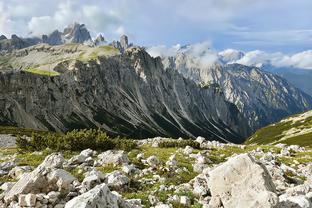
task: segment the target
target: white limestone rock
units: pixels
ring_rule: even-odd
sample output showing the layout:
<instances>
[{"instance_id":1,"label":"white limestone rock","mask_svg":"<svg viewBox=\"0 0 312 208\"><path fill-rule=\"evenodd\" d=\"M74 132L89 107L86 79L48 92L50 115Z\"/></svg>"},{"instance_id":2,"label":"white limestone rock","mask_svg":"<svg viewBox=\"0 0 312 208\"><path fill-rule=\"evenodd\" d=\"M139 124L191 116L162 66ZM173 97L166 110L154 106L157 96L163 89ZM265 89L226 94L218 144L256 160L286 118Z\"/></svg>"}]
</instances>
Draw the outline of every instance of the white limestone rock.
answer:
<instances>
[{"instance_id":1,"label":"white limestone rock","mask_svg":"<svg viewBox=\"0 0 312 208\"><path fill-rule=\"evenodd\" d=\"M129 163L130 161L126 153L126 152L119 150L108 150L98 155L99 162L103 165L110 164L114 164L118 165L125 164Z\"/></svg>"},{"instance_id":2,"label":"white limestone rock","mask_svg":"<svg viewBox=\"0 0 312 208\"><path fill-rule=\"evenodd\" d=\"M96 208L94 207L103 208L119 208L118 203L118 199L116 195L112 194L112 192L111 192L106 184L100 184L102 185L98 185L89 191L81 195L74 198L65 204L65 208Z\"/></svg>"},{"instance_id":3,"label":"white limestone rock","mask_svg":"<svg viewBox=\"0 0 312 208\"><path fill-rule=\"evenodd\" d=\"M241 154L231 158L226 162L209 172L209 185L212 196L212 198L220 198L221 201L224 208L237 207L250 207L265 208L276 207L278 203L278 198L275 192L275 187L269 174L265 167L256 163L254 159L248 154Z\"/></svg>"}]
</instances>

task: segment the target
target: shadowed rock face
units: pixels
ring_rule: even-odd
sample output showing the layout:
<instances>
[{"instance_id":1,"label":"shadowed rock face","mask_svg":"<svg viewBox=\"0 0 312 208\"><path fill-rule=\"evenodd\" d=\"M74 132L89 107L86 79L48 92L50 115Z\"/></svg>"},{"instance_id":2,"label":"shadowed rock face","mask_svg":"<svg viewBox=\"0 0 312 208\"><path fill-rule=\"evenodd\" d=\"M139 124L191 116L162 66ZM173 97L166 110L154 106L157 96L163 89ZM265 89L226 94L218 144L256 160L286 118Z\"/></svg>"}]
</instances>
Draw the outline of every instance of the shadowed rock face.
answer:
<instances>
[{"instance_id":1,"label":"shadowed rock face","mask_svg":"<svg viewBox=\"0 0 312 208\"><path fill-rule=\"evenodd\" d=\"M87 41L92 41L89 31L87 29L84 24L80 24L76 23L75 24L64 29L63 35L64 35L65 42L76 43L83 43Z\"/></svg>"},{"instance_id":2,"label":"shadowed rock face","mask_svg":"<svg viewBox=\"0 0 312 208\"><path fill-rule=\"evenodd\" d=\"M15 49L20 49L28 47L39 43L40 41L40 39L38 38L21 38L16 35L12 35L11 39L7 39L6 37L2 35L0 38L0 51L11 51Z\"/></svg>"},{"instance_id":3,"label":"shadowed rock face","mask_svg":"<svg viewBox=\"0 0 312 208\"><path fill-rule=\"evenodd\" d=\"M20 71L16 72L11 71L0 73L0 124L13 124L18 126L63 131L76 128L93 127L100 127L110 132L135 137L143 137L164 135L176 137L180 136L193 137L201 135L211 139L224 140L235 142L242 142L244 137L251 133L250 129L246 120L234 105L226 101L223 94L214 86L202 88L192 81L186 79L174 70L164 70L160 58L153 59L143 50L139 48L128 48L124 54L111 57L100 57L97 61L81 62L77 60L72 68L55 77L41 76Z\"/></svg>"},{"instance_id":4,"label":"shadowed rock face","mask_svg":"<svg viewBox=\"0 0 312 208\"><path fill-rule=\"evenodd\" d=\"M290 84L282 78L269 72L265 72L255 67L250 67L238 64L233 64L221 66L217 64L213 66L201 65L196 62L196 58L195 58L182 53L174 57L164 58L163 61L166 69L167 68L173 69L179 72L185 77L203 86L218 85L223 92L228 101L235 104L241 113L248 119L248 123L252 130L254 131L268 124L276 122L286 116L312 109L312 98Z\"/></svg>"}]
</instances>

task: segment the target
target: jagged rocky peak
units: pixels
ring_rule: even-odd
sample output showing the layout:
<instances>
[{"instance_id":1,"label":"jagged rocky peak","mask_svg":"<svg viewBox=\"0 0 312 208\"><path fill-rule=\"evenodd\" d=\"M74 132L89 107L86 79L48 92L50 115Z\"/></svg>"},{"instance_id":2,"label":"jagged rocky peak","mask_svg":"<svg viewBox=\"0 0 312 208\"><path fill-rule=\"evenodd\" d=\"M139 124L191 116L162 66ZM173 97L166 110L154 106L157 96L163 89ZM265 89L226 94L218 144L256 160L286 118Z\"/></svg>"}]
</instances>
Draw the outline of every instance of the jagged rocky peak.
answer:
<instances>
[{"instance_id":1,"label":"jagged rocky peak","mask_svg":"<svg viewBox=\"0 0 312 208\"><path fill-rule=\"evenodd\" d=\"M94 45L96 46L105 45L107 42L102 34L98 34L94 41Z\"/></svg>"},{"instance_id":2,"label":"jagged rocky peak","mask_svg":"<svg viewBox=\"0 0 312 208\"><path fill-rule=\"evenodd\" d=\"M89 41L91 42L92 40L89 32L84 24L74 23L75 24L69 26L65 28L63 32L61 32L58 30L53 31L51 34L42 36L42 42L45 43L52 45L60 45L66 43L84 43Z\"/></svg>"},{"instance_id":3,"label":"jagged rocky peak","mask_svg":"<svg viewBox=\"0 0 312 208\"><path fill-rule=\"evenodd\" d=\"M128 37L126 35L122 35L120 38L120 41L121 47L125 49L128 48Z\"/></svg>"},{"instance_id":4,"label":"jagged rocky peak","mask_svg":"<svg viewBox=\"0 0 312 208\"><path fill-rule=\"evenodd\" d=\"M6 40L8 38L4 35L1 35L0 38L0 42L2 40Z\"/></svg>"},{"instance_id":5,"label":"jagged rocky peak","mask_svg":"<svg viewBox=\"0 0 312 208\"><path fill-rule=\"evenodd\" d=\"M88 41L92 41L92 39L88 30L84 24L74 23L74 24L64 29L63 36L64 34L65 42L76 43L83 43Z\"/></svg>"},{"instance_id":6,"label":"jagged rocky peak","mask_svg":"<svg viewBox=\"0 0 312 208\"><path fill-rule=\"evenodd\" d=\"M47 43L51 45L61 45L63 43L62 38L62 33L57 30L53 31L50 35L46 36L48 35L43 35L42 39L43 41L41 42L46 43Z\"/></svg>"},{"instance_id":7,"label":"jagged rocky peak","mask_svg":"<svg viewBox=\"0 0 312 208\"><path fill-rule=\"evenodd\" d=\"M120 50L121 53L124 53L126 50L128 48L134 45L131 42L129 45L128 38L126 35L122 35L120 38L120 41L114 41L112 42L112 46L113 46L119 50Z\"/></svg>"},{"instance_id":8,"label":"jagged rocky peak","mask_svg":"<svg viewBox=\"0 0 312 208\"><path fill-rule=\"evenodd\" d=\"M11 37L11 39L21 39L15 34L14 33Z\"/></svg>"}]
</instances>

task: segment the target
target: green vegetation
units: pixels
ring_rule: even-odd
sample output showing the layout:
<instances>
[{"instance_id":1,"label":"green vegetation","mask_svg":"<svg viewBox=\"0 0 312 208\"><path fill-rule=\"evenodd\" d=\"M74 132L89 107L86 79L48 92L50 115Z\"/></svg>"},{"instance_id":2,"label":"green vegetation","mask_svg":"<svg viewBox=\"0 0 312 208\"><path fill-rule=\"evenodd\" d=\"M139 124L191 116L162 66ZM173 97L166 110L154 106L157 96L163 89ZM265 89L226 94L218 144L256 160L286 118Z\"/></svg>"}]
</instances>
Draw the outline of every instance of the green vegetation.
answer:
<instances>
[{"instance_id":1,"label":"green vegetation","mask_svg":"<svg viewBox=\"0 0 312 208\"><path fill-rule=\"evenodd\" d=\"M119 54L119 50L115 48L112 46L107 45L105 46L100 46L86 50L82 51L77 58L78 60L82 61L86 61L95 60L100 56L113 56Z\"/></svg>"},{"instance_id":2,"label":"green vegetation","mask_svg":"<svg viewBox=\"0 0 312 208\"><path fill-rule=\"evenodd\" d=\"M188 182L199 174L195 172L194 173L192 165L194 163L194 159L187 157L180 152L179 152L177 147L152 147L149 145L143 145L138 149L134 149L130 151L128 155L131 162L141 169L146 168L144 164L137 160L136 155L139 153L143 153L145 158L147 158L150 156L155 155L160 161L163 165L167 161L171 155L176 154L176 158L178 163L178 167L174 168L187 169L179 173L176 173L173 171L161 169L161 168L156 170L156 174L165 179L163 183L159 182L152 184L143 184L133 178L134 182L131 184L137 184L133 191L133 185L130 185L130 189L122 194L125 198L138 198L142 199L143 204L147 207L152 206L148 200L148 196L153 193L157 197L163 202L166 202L168 196L174 194L173 190L158 192L159 188L161 184L162 184L168 187L171 185L175 185L176 186ZM178 193L178 195L184 195L189 196L191 200L194 208L200 207L200 205L195 202L194 197L192 193ZM153 177L152 173L151 175L146 175L142 178L148 179ZM184 207L179 204L174 204L173 207L177 208L180 207ZM180 143L179 147L183 148L190 143L183 143L186 145L184 146ZM200 151L195 149L193 153L197 153Z\"/></svg>"},{"instance_id":3,"label":"green vegetation","mask_svg":"<svg viewBox=\"0 0 312 208\"><path fill-rule=\"evenodd\" d=\"M94 150L98 150L119 149L129 151L133 149L137 146L135 141L129 139L117 137L115 138L110 137L105 133L100 130L90 129L86 129L82 130L74 130L63 135L61 134L50 133L44 135L36 133L33 133L30 139L18 136L16 143L19 150L24 151L39 151L44 150L47 148L58 151L79 151L85 149L90 148Z\"/></svg>"},{"instance_id":4,"label":"green vegetation","mask_svg":"<svg viewBox=\"0 0 312 208\"><path fill-rule=\"evenodd\" d=\"M97 167L97 171L98 170L104 173L110 173L116 170L119 170L120 168L120 166L117 166L113 164L106 164L106 165L99 167Z\"/></svg>"},{"instance_id":5,"label":"green vegetation","mask_svg":"<svg viewBox=\"0 0 312 208\"><path fill-rule=\"evenodd\" d=\"M16 136L18 135L23 136L21 135L30 136L34 133L36 133L44 135L49 133L48 131L38 130L30 129L26 128L22 128L9 126L0 126L0 134L8 134Z\"/></svg>"},{"instance_id":6,"label":"green vegetation","mask_svg":"<svg viewBox=\"0 0 312 208\"><path fill-rule=\"evenodd\" d=\"M38 68L30 68L26 69L23 71L27 72L40 75L48 76L52 77L54 76L58 76L61 74L59 73L54 71L50 71Z\"/></svg>"},{"instance_id":7,"label":"green vegetation","mask_svg":"<svg viewBox=\"0 0 312 208\"><path fill-rule=\"evenodd\" d=\"M247 144L272 144L283 143L289 145L312 146L312 116L302 119L295 120L295 118L301 115L296 115L288 118L289 120L279 122L260 129L245 142ZM289 135L285 135L287 131L291 131L289 130L293 131ZM293 118L294 120L290 120Z\"/></svg>"},{"instance_id":8,"label":"green vegetation","mask_svg":"<svg viewBox=\"0 0 312 208\"><path fill-rule=\"evenodd\" d=\"M0 149L0 157L5 158L10 155L17 154L16 161L19 165L30 165L34 167L38 166L44 159L48 155L56 151L61 151L66 159L70 158L74 155L79 154L80 150L88 148L104 151L108 149L123 149L128 151L128 156L132 164L141 170L149 167L135 156L140 153L144 153L144 158L154 155L159 159L161 164L155 168L153 173L149 173L141 176L137 175L128 175L130 182L128 188L120 193L125 198L137 198L142 199L142 202L145 207L151 207L148 196L153 195L163 202L167 201L169 196L175 195L182 196L188 196L191 201L191 208L198 208L202 207L198 202L195 196L190 192L175 192L174 189L168 189L164 191L159 191L161 184L168 188L172 185L176 186L188 182L198 175L193 169L194 159L183 154L180 150L186 146L191 146L198 148L194 141L188 140L179 140L159 143L159 147L151 147L150 143L142 146L137 146L135 141L118 137L114 138L107 135L103 131L91 129L92 130L77 130L64 134L43 133L45 134L34 133L30 139L25 141L25 139L19 138L18 148L25 151L19 153L17 148L5 149ZM207 164L211 166L225 161L233 155L252 151L256 149L260 149L264 152L272 152L279 153L282 149L271 145L252 145L243 146L233 145L225 145L224 147L216 148L210 147L208 150L193 149L194 154L201 152L203 155L207 151L206 158L210 160ZM282 163L295 168L300 164L308 163L312 161L312 149L306 146L306 152L291 152L291 156L287 157L277 156L277 163ZM84 178L84 172L81 167L67 167L66 170L76 177L81 182ZM117 170L121 170L121 166L116 166L111 164L95 168L104 173L109 173ZM289 171L283 176L291 183L297 180L303 181L307 180L303 176L297 175ZM164 168L166 162L172 154L176 154L177 167L173 168ZM162 180L155 180L151 183L147 182L157 174ZM180 208L185 206L178 203L172 203L174 208ZM8 177L0 177L0 182L11 181ZM178 172L174 172L177 169L183 170ZM31 153L30 151L36 151Z\"/></svg>"},{"instance_id":9,"label":"green vegetation","mask_svg":"<svg viewBox=\"0 0 312 208\"><path fill-rule=\"evenodd\" d=\"M189 140L174 140L166 141L162 141L157 145L160 147L164 148L179 147L183 147L190 146L196 149L200 149L200 144L197 142L191 139L187 139Z\"/></svg>"},{"instance_id":10,"label":"green vegetation","mask_svg":"<svg viewBox=\"0 0 312 208\"><path fill-rule=\"evenodd\" d=\"M64 169L67 171L73 175L73 176L77 178L79 182L82 182L84 178L84 172L78 167L74 167L76 168L70 168Z\"/></svg>"}]
</instances>

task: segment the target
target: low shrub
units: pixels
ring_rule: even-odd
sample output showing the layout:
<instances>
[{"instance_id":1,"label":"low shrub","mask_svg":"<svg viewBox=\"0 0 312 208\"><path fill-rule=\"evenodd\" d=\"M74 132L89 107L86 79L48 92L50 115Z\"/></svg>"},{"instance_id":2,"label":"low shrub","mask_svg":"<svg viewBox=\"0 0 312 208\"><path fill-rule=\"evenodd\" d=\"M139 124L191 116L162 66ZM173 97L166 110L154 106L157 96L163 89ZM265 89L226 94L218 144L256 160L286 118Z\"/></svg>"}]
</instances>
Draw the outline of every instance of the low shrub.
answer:
<instances>
[{"instance_id":1,"label":"low shrub","mask_svg":"<svg viewBox=\"0 0 312 208\"><path fill-rule=\"evenodd\" d=\"M49 148L53 150L60 151L67 151L65 150L74 151L80 151L84 149L90 148L94 150L99 150L103 151L111 149L118 149L128 151L137 147L137 145L134 140L117 137L114 138L109 136L104 132L100 130L90 129L84 129L82 130L74 130L67 133L63 135L50 133L46 135L35 133L29 138L18 136L16 142L19 149L23 151L40 151Z\"/></svg>"},{"instance_id":2,"label":"low shrub","mask_svg":"<svg viewBox=\"0 0 312 208\"><path fill-rule=\"evenodd\" d=\"M180 148L178 147L182 148L185 148L186 146L190 146L196 149L200 149L200 144L197 142L193 140L189 139L187 140L175 140L161 141L158 145L159 147L164 148L173 148L171 147Z\"/></svg>"}]
</instances>

